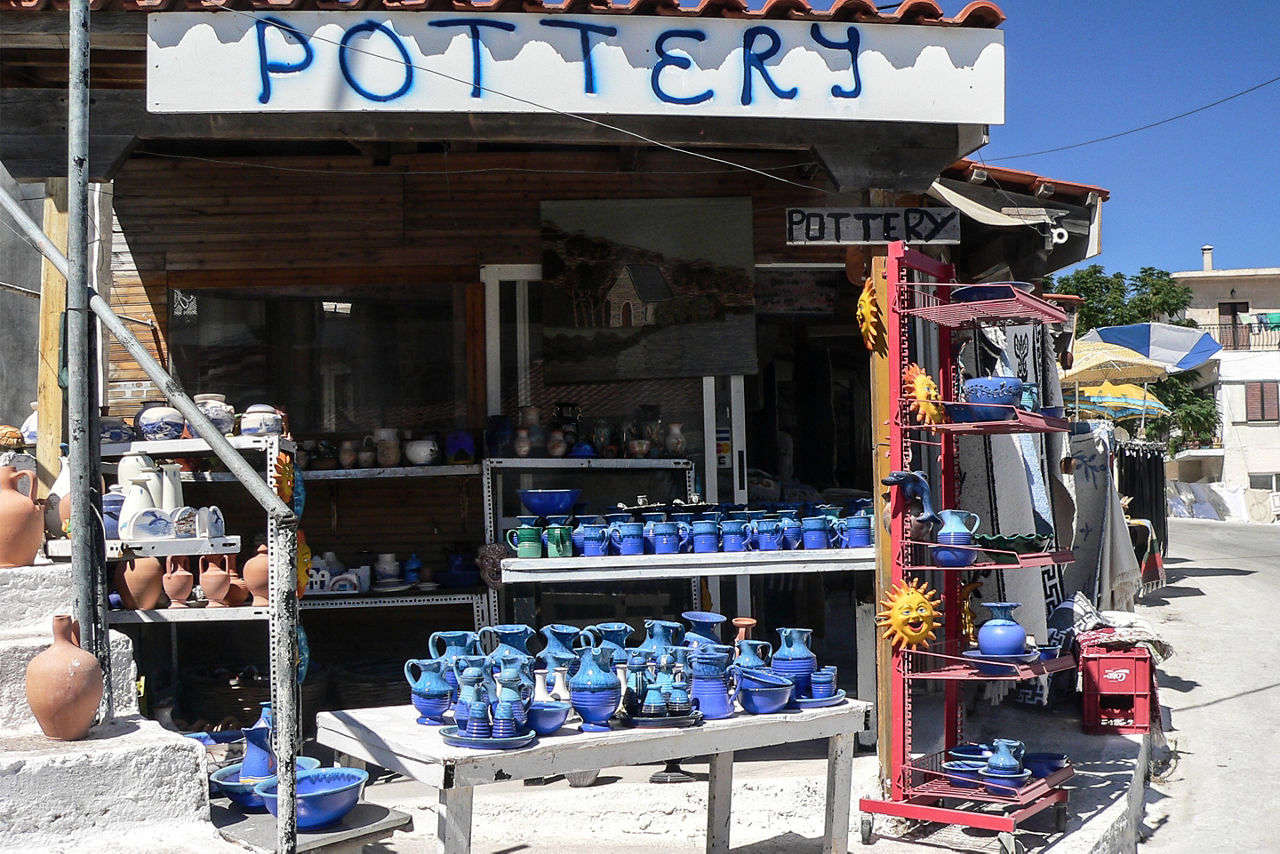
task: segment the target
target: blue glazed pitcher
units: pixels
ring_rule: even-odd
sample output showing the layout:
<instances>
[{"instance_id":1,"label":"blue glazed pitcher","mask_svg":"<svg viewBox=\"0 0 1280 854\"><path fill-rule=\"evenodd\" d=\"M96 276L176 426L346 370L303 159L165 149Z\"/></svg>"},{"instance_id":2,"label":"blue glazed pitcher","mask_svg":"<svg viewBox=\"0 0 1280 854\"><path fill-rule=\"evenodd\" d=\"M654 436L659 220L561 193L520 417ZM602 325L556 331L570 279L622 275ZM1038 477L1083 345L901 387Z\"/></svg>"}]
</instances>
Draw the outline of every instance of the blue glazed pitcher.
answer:
<instances>
[{"instance_id":1,"label":"blue glazed pitcher","mask_svg":"<svg viewBox=\"0 0 1280 854\"><path fill-rule=\"evenodd\" d=\"M1004 773L1017 773L1022 771L1022 763L1025 750L1024 743L1016 740L997 738L992 742L993 752L987 761L987 767L991 770Z\"/></svg>"},{"instance_id":2,"label":"blue glazed pitcher","mask_svg":"<svg viewBox=\"0 0 1280 854\"><path fill-rule=\"evenodd\" d=\"M981 523L980 517L976 514L968 511L952 509L938 511L938 515L943 519L943 526L938 532L938 542L956 544L959 540L947 539L942 538L947 535L969 535L969 540L965 544L972 542L971 538Z\"/></svg>"},{"instance_id":3,"label":"blue glazed pitcher","mask_svg":"<svg viewBox=\"0 0 1280 854\"><path fill-rule=\"evenodd\" d=\"M484 640L487 633L496 636L497 643L492 655L495 661L500 660L502 656L510 654L525 656L531 655L526 642L537 634L531 627L521 624L505 624L494 626L483 626L478 633L480 641Z\"/></svg>"},{"instance_id":4,"label":"blue glazed pitcher","mask_svg":"<svg viewBox=\"0 0 1280 854\"><path fill-rule=\"evenodd\" d=\"M736 642L738 653L735 664L742 668L764 668L769 667L765 656L772 657L773 647L768 641L745 638Z\"/></svg>"},{"instance_id":5,"label":"blue glazed pitcher","mask_svg":"<svg viewBox=\"0 0 1280 854\"><path fill-rule=\"evenodd\" d=\"M1027 635L1025 629L1012 618L1012 611L1022 603L992 602L982 603L991 612L992 617L983 623L977 633L979 651L984 655L1017 655L1025 652Z\"/></svg>"},{"instance_id":6,"label":"blue glazed pitcher","mask_svg":"<svg viewBox=\"0 0 1280 854\"><path fill-rule=\"evenodd\" d=\"M630 625L620 622L606 622L586 627L585 632L588 647L596 640L589 635L593 633L599 635L598 645L607 648L610 652L612 664L626 663L627 659L626 641L635 630ZM580 649L575 649L575 656L580 655ZM583 639L584 635L579 635L579 642Z\"/></svg>"},{"instance_id":7,"label":"blue glazed pitcher","mask_svg":"<svg viewBox=\"0 0 1280 854\"><path fill-rule=\"evenodd\" d=\"M274 718L271 702L262 702L260 716L252 727L241 729L246 740L245 753L240 774L240 782L247 783L261 782L275 775L276 759L271 744L271 737L274 726Z\"/></svg>"},{"instance_id":8,"label":"blue glazed pitcher","mask_svg":"<svg viewBox=\"0 0 1280 854\"><path fill-rule=\"evenodd\" d=\"M811 696L810 676L816 668L816 656L808 646L812 635L812 629L804 628L778 628L781 643L772 656L771 667L776 674L792 679L795 685L794 697L806 698Z\"/></svg>"},{"instance_id":9,"label":"blue glazed pitcher","mask_svg":"<svg viewBox=\"0 0 1280 854\"><path fill-rule=\"evenodd\" d=\"M645 619L645 625L647 636L638 648L658 653L663 652L665 647L672 647L681 645L685 631L684 626L677 622L653 619Z\"/></svg>"},{"instance_id":10,"label":"blue glazed pitcher","mask_svg":"<svg viewBox=\"0 0 1280 854\"><path fill-rule=\"evenodd\" d=\"M580 659L578 670L569 680L570 703L582 718L582 730L587 731L609 731L608 722L618 707L622 697L622 683L613 669L611 652L608 648L585 646L579 652ZM589 641L591 637L584 632Z\"/></svg>"}]
</instances>

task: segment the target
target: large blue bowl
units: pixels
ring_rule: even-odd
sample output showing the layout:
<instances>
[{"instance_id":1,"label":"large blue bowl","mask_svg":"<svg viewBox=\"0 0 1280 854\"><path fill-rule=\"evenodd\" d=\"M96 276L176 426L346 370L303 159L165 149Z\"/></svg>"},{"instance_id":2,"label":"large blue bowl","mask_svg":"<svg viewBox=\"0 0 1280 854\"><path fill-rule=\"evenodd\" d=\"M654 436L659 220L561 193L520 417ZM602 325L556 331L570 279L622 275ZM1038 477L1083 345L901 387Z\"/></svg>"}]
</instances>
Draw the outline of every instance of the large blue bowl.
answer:
<instances>
[{"instance_id":1,"label":"large blue bowl","mask_svg":"<svg viewBox=\"0 0 1280 854\"><path fill-rule=\"evenodd\" d=\"M1068 759L1067 754L1055 752L1033 752L1024 754L1023 761L1023 766L1030 771L1032 776L1036 778L1046 777L1066 766Z\"/></svg>"},{"instance_id":2,"label":"large blue bowl","mask_svg":"<svg viewBox=\"0 0 1280 854\"><path fill-rule=\"evenodd\" d=\"M947 778L948 782L955 786L965 788L977 788L982 785L983 779L980 775L980 771L986 767L986 762L975 760L953 760L942 763L942 768Z\"/></svg>"},{"instance_id":3,"label":"large blue bowl","mask_svg":"<svg viewBox=\"0 0 1280 854\"><path fill-rule=\"evenodd\" d=\"M751 714L769 714L781 711L790 700L793 689L792 684L778 687L742 687L738 695L738 700L744 710Z\"/></svg>"},{"instance_id":4,"label":"large blue bowl","mask_svg":"<svg viewBox=\"0 0 1280 854\"><path fill-rule=\"evenodd\" d=\"M221 791L234 803L247 810L261 811L266 809L263 799L254 792L255 782L239 782L239 776L243 763L235 763L215 771L211 776L215 789ZM299 771L308 771L319 767L320 761L312 757L298 756L295 765Z\"/></svg>"},{"instance_id":5,"label":"large blue bowl","mask_svg":"<svg viewBox=\"0 0 1280 854\"><path fill-rule=\"evenodd\" d=\"M580 489L526 489L517 491L518 496L524 505L530 512L541 516L569 514L581 491Z\"/></svg>"},{"instance_id":6,"label":"large blue bowl","mask_svg":"<svg viewBox=\"0 0 1280 854\"><path fill-rule=\"evenodd\" d=\"M340 821L357 803L368 774L365 770L345 767L316 768L300 773L297 779L297 825L299 829L311 829L323 827ZM273 777L255 786L255 791L263 800L272 816L277 814L278 800L276 794L278 779Z\"/></svg>"},{"instance_id":7,"label":"large blue bowl","mask_svg":"<svg viewBox=\"0 0 1280 854\"><path fill-rule=\"evenodd\" d=\"M560 701L535 701L529 707L527 717L529 727L539 735L548 735L557 731L563 727L572 708L571 703Z\"/></svg>"},{"instance_id":8,"label":"large blue bowl","mask_svg":"<svg viewBox=\"0 0 1280 854\"><path fill-rule=\"evenodd\" d=\"M749 689L790 688L794 687L794 680L777 674L768 669L743 667L738 669L738 680L743 689Z\"/></svg>"}]
</instances>

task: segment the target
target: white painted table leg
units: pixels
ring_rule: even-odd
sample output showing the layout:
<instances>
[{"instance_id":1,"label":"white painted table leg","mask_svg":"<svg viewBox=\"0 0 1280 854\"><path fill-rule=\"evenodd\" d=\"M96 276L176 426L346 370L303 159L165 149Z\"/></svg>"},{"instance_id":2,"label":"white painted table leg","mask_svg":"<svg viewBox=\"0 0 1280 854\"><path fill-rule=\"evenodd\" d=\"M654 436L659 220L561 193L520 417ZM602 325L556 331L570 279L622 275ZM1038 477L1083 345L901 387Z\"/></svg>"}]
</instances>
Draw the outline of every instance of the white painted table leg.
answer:
<instances>
[{"instance_id":1,"label":"white painted table leg","mask_svg":"<svg viewBox=\"0 0 1280 854\"><path fill-rule=\"evenodd\" d=\"M733 751L715 754L710 757L709 778L708 817L706 849L709 854L728 854L730 843L730 833L733 763Z\"/></svg>"},{"instance_id":2,"label":"white painted table leg","mask_svg":"<svg viewBox=\"0 0 1280 854\"><path fill-rule=\"evenodd\" d=\"M469 854L471 847L472 808L474 788L470 787L438 789L437 848L438 854Z\"/></svg>"},{"instance_id":3,"label":"white painted table leg","mask_svg":"<svg viewBox=\"0 0 1280 854\"><path fill-rule=\"evenodd\" d=\"M852 773L852 760L856 750L856 735L852 733L840 733L829 738L826 813L823 854L847 854L850 824Z\"/></svg>"}]
</instances>

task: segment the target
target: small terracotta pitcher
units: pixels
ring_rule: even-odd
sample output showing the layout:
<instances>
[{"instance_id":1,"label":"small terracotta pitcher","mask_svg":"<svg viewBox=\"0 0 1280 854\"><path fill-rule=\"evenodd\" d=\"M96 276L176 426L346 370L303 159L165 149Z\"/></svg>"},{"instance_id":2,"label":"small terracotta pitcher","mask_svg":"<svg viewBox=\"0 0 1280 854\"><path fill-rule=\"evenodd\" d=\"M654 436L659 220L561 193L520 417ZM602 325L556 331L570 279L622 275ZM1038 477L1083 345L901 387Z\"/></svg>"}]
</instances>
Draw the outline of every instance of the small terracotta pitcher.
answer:
<instances>
[{"instance_id":1,"label":"small terracotta pitcher","mask_svg":"<svg viewBox=\"0 0 1280 854\"><path fill-rule=\"evenodd\" d=\"M231 588L231 576L226 567L226 563L229 556L216 554L201 556L199 563L199 583L211 608L221 608L227 606L225 601Z\"/></svg>"},{"instance_id":2,"label":"small terracotta pitcher","mask_svg":"<svg viewBox=\"0 0 1280 854\"><path fill-rule=\"evenodd\" d=\"M187 608L186 601L190 595L194 585L194 577L189 568L189 557L184 555L173 555L166 558L166 569L163 581L164 591L170 600L169 609Z\"/></svg>"},{"instance_id":3,"label":"small terracotta pitcher","mask_svg":"<svg viewBox=\"0 0 1280 854\"><path fill-rule=\"evenodd\" d=\"M34 473L25 470L21 471L12 466L2 466L0 470L0 567L31 566L43 541L44 533L44 516L42 507L34 500L36 485ZM27 480L26 492L19 489L16 484L22 478Z\"/></svg>"}]
</instances>

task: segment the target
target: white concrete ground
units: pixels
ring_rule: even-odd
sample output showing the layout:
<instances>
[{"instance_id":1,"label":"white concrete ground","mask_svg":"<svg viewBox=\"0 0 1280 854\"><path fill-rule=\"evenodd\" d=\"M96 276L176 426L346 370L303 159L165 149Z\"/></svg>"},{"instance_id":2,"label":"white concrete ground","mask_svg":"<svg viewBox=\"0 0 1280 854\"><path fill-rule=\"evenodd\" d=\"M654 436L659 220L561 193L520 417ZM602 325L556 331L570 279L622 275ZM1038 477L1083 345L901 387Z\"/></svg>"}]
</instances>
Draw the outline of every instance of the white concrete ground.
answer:
<instances>
[{"instance_id":1,"label":"white concrete ground","mask_svg":"<svg viewBox=\"0 0 1280 854\"><path fill-rule=\"evenodd\" d=\"M1280 729L1275 722L1275 707L1280 698L1280 634L1275 631L1276 605L1280 598L1280 527L1170 519L1169 586L1143 600L1139 612L1153 620L1178 652L1159 671L1161 701L1168 711L1171 764L1153 778L1148 795L1140 854L1203 854L1207 852L1280 852L1275 830L1280 821L1279 771Z\"/></svg>"}]
</instances>

